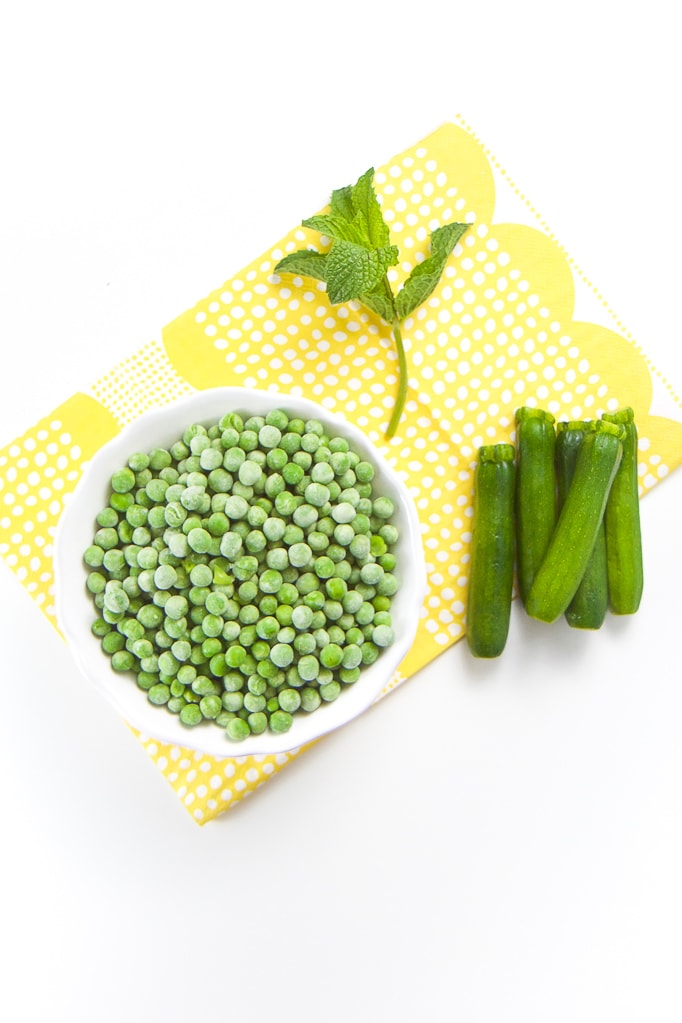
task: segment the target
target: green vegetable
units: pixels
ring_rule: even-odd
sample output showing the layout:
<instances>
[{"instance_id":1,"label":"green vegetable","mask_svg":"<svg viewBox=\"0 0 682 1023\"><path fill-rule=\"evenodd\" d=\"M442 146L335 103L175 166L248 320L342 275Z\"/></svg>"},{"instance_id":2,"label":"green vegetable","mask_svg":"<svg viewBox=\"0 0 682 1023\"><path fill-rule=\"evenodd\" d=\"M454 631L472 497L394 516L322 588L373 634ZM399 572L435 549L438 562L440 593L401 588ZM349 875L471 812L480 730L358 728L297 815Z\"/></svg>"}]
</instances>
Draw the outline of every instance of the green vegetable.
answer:
<instances>
[{"instance_id":1,"label":"green vegetable","mask_svg":"<svg viewBox=\"0 0 682 1023\"><path fill-rule=\"evenodd\" d=\"M597 629L603 624L608 606L608 590L604 520L602 519L585 572L565 613L566 620L572 628ZM557 423L556 453L558 496L560 508L564 504L574 475L578 454L586 432L591 427L585 421L569 421Z\"/></svg>"},{"instance_id":2,"label":"green vegetable","mask_svg":"<svg viewBox=\"0 0 682 1023\"><path fill-rule=\"evenodd\" d=\"M500 656L506 644L510 620L514 570L515 449L511 444L484 445L479 450L474 480L474 501L467 606L467 640L469 648L475 657L490 658Z\"/></svg>"},{"instance_id":3,"label":"green vegetable","mask_svg":"<svg viewBox=\"0 0 682 1023\"><path fill-rule=\"evenodd\" d=\"M628 407L611 414L603 414L603 420L623 427L625 431L623 442L623 457L611 489L605 513L606 550L610 607L615 614L632 614L638 610L643 590L643 562L637 470L638 435L633 410Z\"/></svg>"},{"instance_id":4,"label":"green vegetable","mask_svg":"<svg viewBox=\"0 0 682 1023\"><path fill-rule=\"evenodd\" d=\"M531 407L523 407L516 410L516 436L517 458L516 504L517 570L520 597L525 604L533 580L547 549L556 521L555 422L553 415L542 409Z\"/></svg>"},{"instance_id":5,"label":"green vegetable","mask_svg":"<svg viewBox=\"0 0 682 1023\"><path fill-rule=\"evenodd\" d=\"M91 627L116 672L131 673L151 703L175 714L186 728L212 721L234 742L268 730L279 734L291 727L295 713L310 713L359 678L359 668L373 662L394 639L389 606L397 587L393 546L398 541L393 502L373 489L374 468L351 449L346 439L330 435L319 420L298 420L277 408L264 417L244 418L230 412L208 427L193 423L171 447L131 455L126 466L113 472L109 504L96 517L93 540L84 552L85 584L99 615ZM134 542L134 522L144 523L143 543Z\"/></svg>"},{"instance_id":6,"label":"green vegetable","mask_svg":"<svg viewBox=\"0 0 682 1023\"><path fill-rule=\"evenodd\" d=\"M613 480L622 458L623 427L600 420L593 423L583 439L578 455L573 478L546 554L532 584L526 603L526 610L530 616L551 623L565 613L583 577L596 540Z\"/></svg>"},{"instance_id":7,"label":"green vegetable","mask_svg":"<svg viewBox=\"0 0 682 1023\"><path fill-rule=\"evenodd\" d=\"M285 256L275 267L275 273L289 273L325 281L329 300L333 305L357 299L391 326L398 357L399 384L397 397L386 434L389 439L396 433L406 400L408 371L400 324L429 297L439 282L448 259L469 225L462 223L450 223L435 229L430 237L430 254L414 267L398 292L394 294L387 275L389 268L399 263L399 249L391 243L390 232L373 185L374 169L370 168L355 184L332 191L329 211L304 220L302 225L332 240L329 252L321 253L313 249L298 250Z\"/></svg>"}]
</instances>

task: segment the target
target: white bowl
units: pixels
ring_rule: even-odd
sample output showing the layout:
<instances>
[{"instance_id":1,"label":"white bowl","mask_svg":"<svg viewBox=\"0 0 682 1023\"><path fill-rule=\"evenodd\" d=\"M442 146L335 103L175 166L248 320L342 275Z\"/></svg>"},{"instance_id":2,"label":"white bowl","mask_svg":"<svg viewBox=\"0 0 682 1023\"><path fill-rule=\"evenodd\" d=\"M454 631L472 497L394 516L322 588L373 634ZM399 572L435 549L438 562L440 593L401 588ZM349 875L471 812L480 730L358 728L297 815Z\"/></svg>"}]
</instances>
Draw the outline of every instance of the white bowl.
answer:
<instances>
[{"instance_id":1,"label":"white bowl","mask_svg":"<svg viewBox=\"0 0 682 1023\"><path fill-rule=\"evenodd\" d=\"M54 551L57 621L83 674L111 703L129 725L164 743L196 749L211 755L228 757L278 753L295 749L347 723L368 708L386 687L414 640L426 588L426 576L418 515L406 485L359 429L310 400L283 393L228 387L201 391L140 417L101 449L90 462L64 510L56 534ZM110 479L114 470L124 465L131 453L172 444L191 423L212 424L229 410L261 416L278 407L297 417L319 419L332 433L345 437L355 451L375 465L374 493L391 497L397 510L393 519L401 534L395 549L399 587L391 605L395 642L383 650L375 663L364 668L357 682L343 689L339 697L310 713L296 713L288 733L253 735L241 742L230 742L221 728L210 722L187 728L169 711L151 704L132 676L114 671L90 628L97 612L85 585L86 571L82 555L94 538L96 514L108 504Z\"/></svg>"}]
</instances>

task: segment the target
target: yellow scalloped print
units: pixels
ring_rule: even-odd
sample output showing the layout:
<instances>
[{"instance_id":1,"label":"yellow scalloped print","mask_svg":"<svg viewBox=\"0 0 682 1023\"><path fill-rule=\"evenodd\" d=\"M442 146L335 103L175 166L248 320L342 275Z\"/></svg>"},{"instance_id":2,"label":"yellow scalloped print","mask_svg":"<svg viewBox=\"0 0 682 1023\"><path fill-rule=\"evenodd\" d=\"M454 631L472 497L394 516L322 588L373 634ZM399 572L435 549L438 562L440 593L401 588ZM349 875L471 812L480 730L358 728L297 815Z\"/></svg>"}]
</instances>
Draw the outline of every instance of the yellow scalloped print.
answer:
<instances>
[{"instance_id":1,"label":"yellow scalloped print","mask_svg":"<svg viewBox=\"0 0 682 1023\"><path fill-rule=\"evenodd\" d=\"M509 186L507 177L469 129L449 123L375 172L375 186L403 262L388 273L395 288L427 253L430 231L455 219L472 225L455 251L434 294L403 326L409 370L408 402L399 431L389 444L383 439L397 387L397 362L387 323L354 302L332 308L321 283L290 276L277 278L273 268L284 254L306 245L320 245L319 235L298 227L164 329L161 344L153 341L94 384L90 398L79 394L0 454L0 551L49 617L51 587L50 540L66 494L73 488L86 459L127 421L190 390L226 385L243 385L306 395L361 427L399 472L414 495L421 521L429 584L415 644L384 692L395 687L463 635L473 468L480 444L514 440L514 410L522 404L545 406L559 418L589 418L626 404L634 407L640 434L640 486L643 494L682 461L682 415L669 419L651 414L652 376L645 356L627 337L604 325L574 321L577 280L566 254L528 206L529 223L495 223L496 173ZM299 755L211 758L135 733L194 819L202 824L239 802Z\"/></svg>"}]
</instances>

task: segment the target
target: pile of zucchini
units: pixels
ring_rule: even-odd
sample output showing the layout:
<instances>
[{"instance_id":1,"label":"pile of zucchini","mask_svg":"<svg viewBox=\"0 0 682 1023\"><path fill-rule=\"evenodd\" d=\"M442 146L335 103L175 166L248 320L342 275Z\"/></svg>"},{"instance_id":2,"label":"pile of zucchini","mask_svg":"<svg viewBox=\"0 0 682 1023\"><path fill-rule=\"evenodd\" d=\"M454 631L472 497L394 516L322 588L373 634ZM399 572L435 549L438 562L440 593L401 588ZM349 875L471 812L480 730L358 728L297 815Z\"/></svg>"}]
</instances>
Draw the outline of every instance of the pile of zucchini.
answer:
<instances>
[{"instance_id":1,"label":"pile of zucchini","mask_svg":"<svg viewBox=\"0 0 682 1023\"><path fill-rule=\"evenodd\" d=\"M637 471L638 439L633 410L628 407L594 420L557 422L547 410L525 406L516 411L516 444L502 443L480 447L474 478L474 498L467 608L467 642L474 657L491 658L501 655L508 637L516 567L518 594L529 616L548 623L563 617L572 628L600 629L609 610L619 615L636 613L644 588Z\"/></svg>"}]
</instances>

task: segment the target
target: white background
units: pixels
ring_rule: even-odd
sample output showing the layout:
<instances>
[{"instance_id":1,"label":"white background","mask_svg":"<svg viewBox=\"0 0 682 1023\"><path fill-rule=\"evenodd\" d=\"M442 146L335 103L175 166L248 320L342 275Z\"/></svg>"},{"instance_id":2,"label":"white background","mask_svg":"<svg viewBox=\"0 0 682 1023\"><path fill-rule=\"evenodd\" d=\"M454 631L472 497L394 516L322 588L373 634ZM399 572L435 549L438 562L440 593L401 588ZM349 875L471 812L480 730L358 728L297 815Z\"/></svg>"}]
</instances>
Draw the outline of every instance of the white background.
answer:
<instances>
[{"instance_id":1,"label":"white background","mask_svg":"<svg viewBox=\"0 0 682 1023\"><path fill-rule=\"evenodd\" d=\"M1 664L0 1016L9 1023L169 1020L301 1021L464 1020L468 1023L677 1023L682 1017L682 682L679 658L682 474L676 473L642 502L648 584L641 612L587 636L534 625L515 613L505 656L492 663L474 663L460 643L354 724L320 744L232 812L199 829L123 724L76 673L68 652L4 564L0 564ZM675 388L682 393L679 314L680 264L679 52L672 4L565 3L279 3L24 2L0 17L0 445L8 442L80 387L84 388L324 202L330 192L460 114L472 125Z\"/></svg>"}]
</instances>

